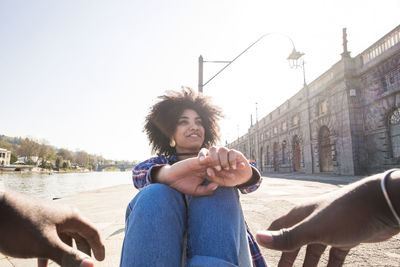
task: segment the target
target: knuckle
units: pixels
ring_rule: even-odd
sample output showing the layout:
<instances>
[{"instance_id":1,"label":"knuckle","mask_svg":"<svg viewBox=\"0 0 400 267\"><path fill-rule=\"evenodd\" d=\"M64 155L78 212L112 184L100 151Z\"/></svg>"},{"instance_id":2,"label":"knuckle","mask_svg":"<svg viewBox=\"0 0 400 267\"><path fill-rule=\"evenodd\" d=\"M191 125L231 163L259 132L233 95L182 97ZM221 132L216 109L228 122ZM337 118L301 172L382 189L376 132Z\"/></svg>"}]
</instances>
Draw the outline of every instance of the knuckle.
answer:
<instances>
[{"instance_id":1,"label":"knuckle","mask_svg":"<svg viewBox=\"0 0 400 267\"><path fill-rule=\"evenodd\" d=\"M236 151L231 150L228 152L229 158L236 159Z\"/></svg>"},{"instance_id":2,"label":"knuckle","mask_svg":"<svg viewBox=\"0 0 400 267\"><path fill-rule=\"evenodd\" d=\"M219 152L222 152L227 153L229 150L225 147L220 147L219 150Z\"/></svg>"},{"instance_id":3,"label":"knuckle","mask_svg":"<svg viewBox=\"0 0 400 267\"><path fill-rule=\"evenodd\" d=\"M287 229L285 228L280 230L280 234L282 237L280 246L286 250L291 251L295 250L297 248L294 243L292 238L291 237L290 231Z\"/></svg>"},{"instance_id":4,"label":"knuckle","mask_svg":"<svg viewBox=\"0 0 400 267\"><path fill-rule=\"evenodd\" d=\"M71 210L71 217L74 218L78 219L81 218L81 214L78 208L76 207L72 207Z\"/></svg>"}]
</instances>

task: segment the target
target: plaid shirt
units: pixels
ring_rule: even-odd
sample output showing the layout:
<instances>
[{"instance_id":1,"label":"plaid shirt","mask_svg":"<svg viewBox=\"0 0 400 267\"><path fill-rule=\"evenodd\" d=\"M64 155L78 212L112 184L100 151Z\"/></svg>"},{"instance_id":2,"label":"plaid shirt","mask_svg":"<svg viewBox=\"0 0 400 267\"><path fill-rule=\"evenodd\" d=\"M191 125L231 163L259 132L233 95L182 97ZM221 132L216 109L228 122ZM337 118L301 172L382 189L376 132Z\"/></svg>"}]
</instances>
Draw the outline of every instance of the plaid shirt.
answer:
<instances>
[{"instance_id":1,"label":"plaid shirt","mask_svg":"<svg viewBox=\"0 0 400 267\"><path fill-rule=\"evenodd\" d=\"M178 161L175 155L167 157L163 155L159 155L159 156L151 158L143 162L136 166L133 170L132 179L135 187L139 190L148 185L152 183L151 171L153 167L168 165L172 165ZM259 248L246 223L248 241L253 263L253 267L263 267L267 266ZM261 176L257 169L253 168L253 178L254 175L258 176L257 182L251 185L243 187L237 187L243 194L250 193L258 189L261 183Z\"/></svg>"}]
</instances>

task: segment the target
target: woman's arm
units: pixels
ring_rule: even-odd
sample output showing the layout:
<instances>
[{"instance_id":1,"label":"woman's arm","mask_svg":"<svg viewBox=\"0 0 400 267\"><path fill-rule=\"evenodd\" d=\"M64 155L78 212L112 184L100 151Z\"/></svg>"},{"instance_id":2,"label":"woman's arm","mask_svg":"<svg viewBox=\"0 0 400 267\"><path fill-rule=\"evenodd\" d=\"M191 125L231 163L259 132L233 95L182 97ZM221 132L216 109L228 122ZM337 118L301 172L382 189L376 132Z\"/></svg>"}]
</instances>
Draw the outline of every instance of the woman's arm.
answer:
<instances>
[{"instance_id":1,"label":"woman's arm","mask_svg":"<svg viewBox=\"0 0 400 267\"><path fill-rule=\"evenodd\" d=\"M207 185L203 185L203 183L206 178L206 167L200 164L198 158L193 158L180 161L172 165L168 165L168 160L163 156L158 156L160 157L150 159L138 165L133 172L133 180L136 187L140 189L152 183L161 183L169 186L181 192L186 194L199 196L212 194L214 190L219 186L213 182Z\"/></svg>"},{"instance_id":2,"label":"woman's arm","mask_svg":"<svg viewBox=\"0 0 400 267\"><path fill-rule=\"evenodd\" d=\"M169 165L168 159L165 156L161 155L160 156L151 158L139 164L133 169L132 174L132 178L134 186L139 190L148 185L156 182L157 175L156 175L159 169L165 166Z\"/></svg>"}]
</instances>

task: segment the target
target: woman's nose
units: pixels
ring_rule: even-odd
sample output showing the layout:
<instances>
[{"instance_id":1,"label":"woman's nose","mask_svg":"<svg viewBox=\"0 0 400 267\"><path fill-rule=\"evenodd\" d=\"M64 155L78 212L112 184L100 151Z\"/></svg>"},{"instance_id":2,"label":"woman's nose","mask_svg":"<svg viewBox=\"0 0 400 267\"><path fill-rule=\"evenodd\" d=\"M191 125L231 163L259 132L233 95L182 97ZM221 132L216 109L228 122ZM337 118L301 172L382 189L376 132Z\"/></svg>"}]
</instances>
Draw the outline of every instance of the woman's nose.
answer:
<instances>
[{"instance_id":1,"label":"woman's nose","mask_svg":"<svg viewBox=\"0 0 400 267\"><path fill-rule=\"evenodd\" d=\"M190 129L198 129L198 127L197 123L193 122L192 124L191 122Z\"/></svg>"}]
</instances>

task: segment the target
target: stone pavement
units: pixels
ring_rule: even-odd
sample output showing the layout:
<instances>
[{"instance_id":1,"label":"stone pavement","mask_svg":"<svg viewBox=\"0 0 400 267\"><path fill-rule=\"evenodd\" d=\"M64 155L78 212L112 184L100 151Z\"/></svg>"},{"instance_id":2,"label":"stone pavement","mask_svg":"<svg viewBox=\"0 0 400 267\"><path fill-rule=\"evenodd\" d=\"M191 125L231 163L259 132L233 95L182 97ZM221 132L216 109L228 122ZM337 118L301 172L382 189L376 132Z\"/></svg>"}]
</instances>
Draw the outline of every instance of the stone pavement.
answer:
<instances>
[{"instance_id":1,"label":"stone pavement","mask_svg":"<svg viewBox=\"0 0 400 267\"><path fill-rule=\"evenodd\" d=\"M284 214L297 203L309 197L329 192L357 179L362 177L323 175L287 174L263 174L264 180L261 186L256 192L241 196L242 205L247 223L254 234L259 230L266 229L273 220ZM137 192L131 185L120 185L113 187L82 193L65 198L58 201L78 207L100 230L106 246L106 259L102 262L98 262L95 266L102 266L111 267L119 265L120 252L124 235L124 220L125 208L127 204ZM352 250L346 259L345 266L400 266L400 234L387 241L375 244L363 244ZM17 259L6 257L0 254L0 267L18 266L36 266L36 261L31 259ZM276 266L280 256L279 252L261 248L269 266ZM294 266L301 266L301 260L304 256L304 249L302 249ZM328 254L326 250L323 256L321 267L326 265ZM53 262L50 266L57 266Z\"/></svg>"}]
</instances>

